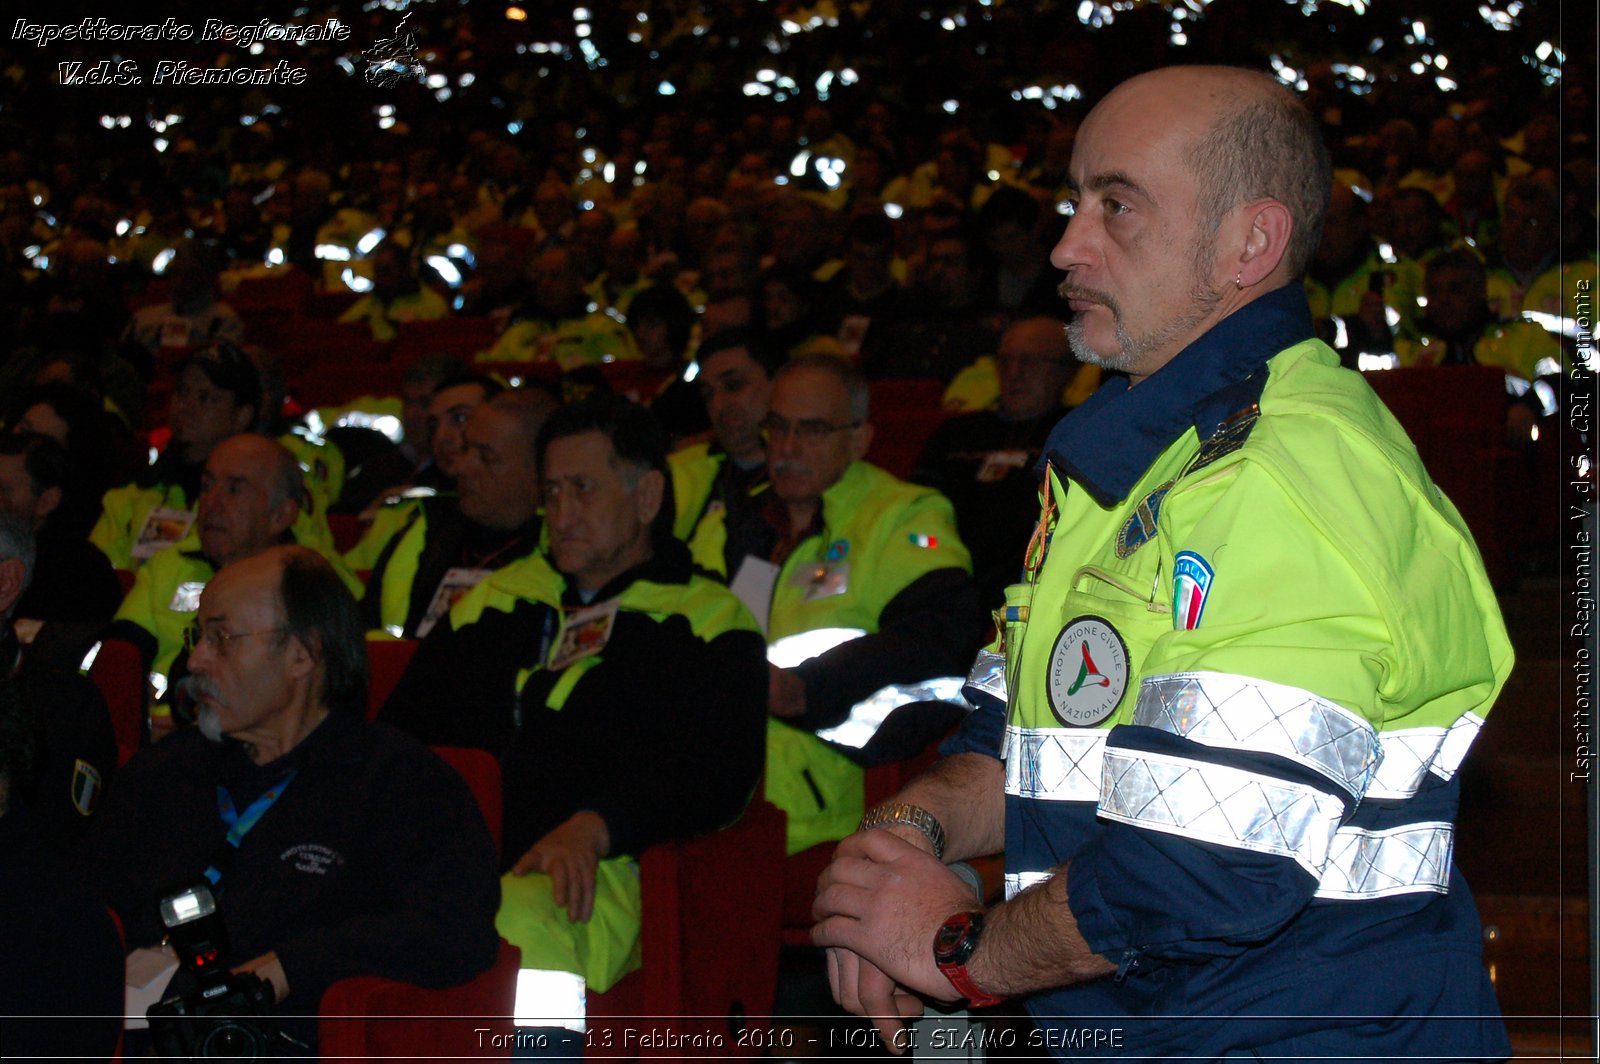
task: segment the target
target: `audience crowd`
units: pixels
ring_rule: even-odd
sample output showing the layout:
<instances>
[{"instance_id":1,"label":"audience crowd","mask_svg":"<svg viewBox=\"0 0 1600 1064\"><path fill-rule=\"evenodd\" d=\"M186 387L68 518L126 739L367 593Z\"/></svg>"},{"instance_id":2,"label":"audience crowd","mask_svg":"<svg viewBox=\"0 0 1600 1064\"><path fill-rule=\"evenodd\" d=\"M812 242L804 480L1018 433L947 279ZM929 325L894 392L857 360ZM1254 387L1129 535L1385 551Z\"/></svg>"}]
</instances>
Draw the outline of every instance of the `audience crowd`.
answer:
<instances>
[{"instance_id":1,"label":"audience crowd","mask_svg":"<svg viewBox=\"0 0 1600 1064\"><path fill-rule=\"evenodd\" d=\"M371 85L359 48L267 42L261 64L283 54L320 72L321 85L162 96L51 84L71 45L16 58L0 101L0 421L0 671L9 745L36 713L32 756L6 754L0 808L7 858L29 846L43 878L76 861L101 875L133 949L159 941L155 891L220 859L199 836L249 818L209 818L213 784L242 807L279 792L285 807L351 791L340 765L357 765L418 854L436 837L484 870L489 858L458 787L432 770L416 742L486 749L505 766L500 932L540 965L607 986L638 964L636 858L648 845L729 825L757 788L789 815L791 855L848 835L863 811L863 766L912 757L950 726L936 692L966 671L1021 561L1038 509L1034 468L1052 426L1095 388L1102 372L1073 358L1049 250L1067 220L1067 160L1085 107L1133 69L1199 57L1279 71L1324 126L1337 184L1306 287L1319 329L1353 370L1483 364L1506 374L1505 421L1482 426L1512 461L1534 464L1565 375L1583 356L1576 303L1596 280L1594 80L1568 71L1548 85L1504 44L1535 46L1545 4L1526 4L1516 33L1462 33L1445 80L1366 48L1381 33L1341 7L1215 2L1176 45L1170 5L1140 4L1092 33L1075 3L875 4L629 0L570 12L466 3L412 6L407 26L423 78ZM356 968L333 957L336 919L368 971L424 982L458 981L489 964L486 922L434 971L401 962L376 939L443 941L453 924L394 930L444 891L437 859L381 915L348 916L363 879L408 874L399 856L367 853L362 819L282 838L290 872L248 855L219 867L237 953L292 1008L315 1011L313 992ZM80 670L116 638L139 651L142 742L121 797L108 724ZM399 686L369 706L356 678L326 691L340 630L359 621L370 642L418 641ZM302 23L341 17L361 40L389 37L400 15L378 5L312 5ZM1266 45L1322 18L1339 44L1290 69ZM458 922L491 913L486 875L464 875ZM424 783L439 803L401 802L381 763ZM215 755L195 734L241 742L250 756ZM878 692L924 708L884 718Z\"/></svg>"}]
</instances>

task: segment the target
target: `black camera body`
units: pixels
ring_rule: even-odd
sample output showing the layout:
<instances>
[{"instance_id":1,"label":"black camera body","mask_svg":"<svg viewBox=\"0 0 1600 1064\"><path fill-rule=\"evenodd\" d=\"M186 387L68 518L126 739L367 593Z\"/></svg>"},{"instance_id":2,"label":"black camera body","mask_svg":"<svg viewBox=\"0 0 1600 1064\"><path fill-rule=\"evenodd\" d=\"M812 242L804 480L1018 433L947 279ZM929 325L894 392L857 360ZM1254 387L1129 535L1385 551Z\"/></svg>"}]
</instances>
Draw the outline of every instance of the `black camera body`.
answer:
<instances>
[{"instance_id":1,"label":"black camera body","mask_svg":"<svg viewBox=\"0 0 1600 1064\"><path fill-rule=\"evenodd\" d=\"M199 985L186 994L173 994L147 1009L153 1048L163 1058L198 1060L223 1057L239 1060L257 1060L271 1055L270 1047L284 1038L276 1022L266 1018L275 1012L276 995L272 985L253 973L230 973L222 964L228 950L226 929L210 881L201 879L161 898L160 913L170 942L184 969Z\"/></svg>"},{"instance_id":2,"label":"black camera body","mask_svg":"<svg viewBox=\"0 0 1600 1064\"><path fill-rule=\"evenodd\" d=\"M201 987L188 994L165 999L147 1010L153 1047L161 1057L196 1060L220 1057L254 1061L270 1055L269 1047L280 1038L275 1024L252 1022L252 1018L270 1015L275 1001L272 986L253 974L212 973Z\"/></svg>"}]
</instances>

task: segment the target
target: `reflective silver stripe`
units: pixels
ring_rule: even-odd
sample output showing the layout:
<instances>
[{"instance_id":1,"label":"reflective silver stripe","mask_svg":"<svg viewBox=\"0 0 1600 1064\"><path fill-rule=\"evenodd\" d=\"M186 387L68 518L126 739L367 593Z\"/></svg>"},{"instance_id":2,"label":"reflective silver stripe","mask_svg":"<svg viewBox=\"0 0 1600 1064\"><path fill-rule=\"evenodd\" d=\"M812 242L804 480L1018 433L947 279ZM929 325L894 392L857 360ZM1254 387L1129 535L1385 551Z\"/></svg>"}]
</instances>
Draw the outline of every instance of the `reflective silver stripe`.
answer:
<instances>
[{"instance_id":1,"label":"reflective silver stripe","mask_svg":"<svg viewBox=\"0 0 1600 1064\"><path fill-rule=\"evenodd\" d=\"M1046 881L1051 878L1053 873L1046 871L1036 872L1007 872L1004 876L1005 897L1007 902L1027 888Z\"/></svg>"},{"instance_id":2,"label":"reflective silver stripe","mask_svg":"<svg viewBox=\"0 0 1600 1064\"><path fill-rule=\"evenodd\" d=\"M1380 831L1343 827L1335 833L1327 863L1315 894L1319 898L1361 900L1421 892L1447 893L1453 846L1453 826L1445 822L1423 822Z\"/></svg>"},{"instance_id":3,"label":"reflective silver stripe","mask_svg":"<svg viewBox=\"0 0 1600 1064\"><path fill-rule=\"evenodd\" d=\"M1319 877L1327 859L1328 847L1344 807L1336 796L1295 782L1266 779L1244 770L1165 755L1109 749L1104 754L1104 785L1098 812L1103 817L1196 840L1293 858L1314 877Z\"/></svg>"},{"instance_id":4,"label":"reflective silver stripe","mask_svg":"<svg viewBox=\"0 0 1600 1064\"><path fill-rule=\"evenodd\" d=\"M901 705L924 700L946 701L966 707L960 691L965 681L963 677L935 677L912 684L890 685L880 689L854 705L846 719L838 725L816 732L819 738L837 745L860 749L867 744L890 713ZM863 629L823 628L798 633L778 639L768 646L767 654L769 663L779 668L793 668L814 657L867 634Z\"/></svg>"},{"instance_id":5,"label":"reflective silver stripe","mask_svg":"<svg viewBox=\"0 0 1600 1064\"><path fill-rule=\"evenodd\" d=\"M902 705L925 700L945 701L966 707L960 691L966 680L962 677L951 676L934 678L912 684L890 685L880 689L851 707L849 716L840 724L816 733L819 738L838 745L854 748L864 747L872 738L889 714Z\"/></svg>"},{"instance_id":6,"label":"reflective silver stripe","mask_svg":"<svg viewBox=\"0 0 1600 1064\"><path fill-rule=\"evenodd\" d=\"M1283 757L1311 768L1360 799L1379 760L1378 730L1357 714L1305 690L1240 675L1212 672L1190 672L1147 677L1141 685L1133 721L1212 747L1255 751Z\"/></svg>"},{"instance_id":7,"label":"reflective silver stripe","mask_svg":"<svg viewBox=\"0 0 1600 1064\"><path fill-rule=\"evenodd\" d=\"M979 652L967 677L966 684L996 699L1003 705L1008 702L1008 696L1005 672L1006 660L1004 655L991 651L985 650Z\"/></svg>"},{"instance_id":8,"label":"reflective silver stripe","mask_svg":"<svg viewBox=\"0 0 1600 1064\"><path fill-rule=\"evenodd\" d=\"M779 668L793 668L814 657L833 649L838 646L867 634L865 630L853 628L820 628L797 633L774 640L767 648L767 658L769 663Z\"/></svg>"},{"instance_id":9,"label":"reflective silver stripe","mask_svg":"<svg viewBox=\"0 0 1600 1064\"><path fill-rule=\"evenodd\" d=\"M560 1027L583 1033L586 1027L586 981L582 975L558 970L523 968L518 972L513 1005L514 1026L542 1028Z\"/></svg>"},{"instance_id":10,"label":"reflective silver stripe","mask_svg":"<svg viewBox=\"0 0 1600 1064\"><path fill-rule=\"evenodd\" d=\"M1436 757L1429 770L1448 782L1458 770L1484 722L1483 717L1470 713L1465 713L1452 724Z\"/></svg>"},{"instance_id":11,"label":"reflective silver stripe","mask_svg":"<svg viewBox=\"0 0 1600 1064\"><path fill-rule=\"evenodd\" d=\"M1483 717L1468 712L1459 718L1448 728L1434 727L1385 731L1379 736L1383 757L1367 792L1369 798L1404 799L1415 795L1426 773L1430 772L1448 782L1458 770L1483 724Z\"/></svg>"},{"instance_id":12,"label":"reflective silver stripe","mask_svg":"<svg viewBox=\"0 0 1600 1064\"><path fill-rule=\"evenodd\" d=\"M1039 729L1008 726L1005 738L1005 793L1025 798L1061 801L1098 802L1101 793L1102 767L1106 731L1083 729Z\"/></svg>"},{"instance_id":13,"label":"reflective silver stripe","mask_svg":"<svg viewBox=\"0 0 1600 1064\"><path fill-rule=\"evenodd\" d=\"M1397 730L1381 733L1380 740L1383 756L1367 792L1367 798L1404 799L1415 795L1425 775L1435 760L1446 738L1446 728L1435 727Z\"/></svg>"}]
</instances>

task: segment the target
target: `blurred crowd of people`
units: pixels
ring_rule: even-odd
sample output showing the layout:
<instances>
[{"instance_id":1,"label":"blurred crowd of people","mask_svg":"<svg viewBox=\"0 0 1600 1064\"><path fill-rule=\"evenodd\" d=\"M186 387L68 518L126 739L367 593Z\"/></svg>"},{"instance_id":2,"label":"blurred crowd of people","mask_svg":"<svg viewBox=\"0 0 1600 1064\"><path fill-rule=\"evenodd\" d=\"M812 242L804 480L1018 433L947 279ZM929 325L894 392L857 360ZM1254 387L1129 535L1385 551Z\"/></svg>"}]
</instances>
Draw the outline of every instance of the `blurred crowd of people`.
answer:
<instances>
[{"instance_id":1,"label":"blurred crowd of people","mask_svg":"<svg viewBox=\"0 0 1600 1064\"><path fill-rule=\"evenodd\" d=\"M1129 69L1175 55L1167 13L1150 3L1092 34L1069 4L982 3L923 18L894 4L627 2L562 14L441 3L409 12L425 80L374 88L355 72L316 73L309 88L154 99L47 83L58 57L18 56L1 121L28 121L0 157L0 505L34 541L25 581L0 614L17 622L13 657L76 669L92 646L120 636L137 646L150 681L149 739L189 725L207 689L186 681L205 589L220 571L288 543L322 556L376 637L421 640L413 666L380 714L426 740L537 761L526 736L597 745L561 714L586 635L618 639L611 684L645 686L652 637L724 676L752 705L723 705L721 726L748 739L703 808L663 815L627 781L583 798L508 785L507 875L578 862L605 892L606 859L726 822L757 778L756 733L768 719L767 794L790 814L792 852L842 837L862 814L861 764L916 752L950 720L907 722L870 757L840 756L837 730L879 687L933 682L965 669L1026 545L1037 512L1033 469L1052 427L1101 380L1069 351L1050 249L1066 222L1069 162L1082 109ZM1583 354L1578 302L1597 280L1592 79L1566 74L1547 87L1485 30L1452 56L1450 88L1355 48L1287 72L1322 127L1336 167L1333 201L1305 286L1319 331L1353 370L1480 363L1507 373L1506 434L1519 445L1556 409L1556 380ZM1189 27L1189 49L1268 70L1266 43L1295 10L1278 3L1241 39L1243 4L1220 4ZM902 441L874 438L868 396L894 395L898 380L927 407L900 480L864 460ZM759 647L830 625L859 637L763 671ZM357 388L325 383L356 334L373 368ZM397 14L328 8L375 40ZM451 321L434 347L399 346L417 323ZM641 426L602 393L631 390L655 418ZM694 686L688 672L658 677L664 707ZM1138 60L1099 47L1114 34L1150 45ZM115 765L103 745L89 760L111 795ZM329 44L284 53L334 69ZM686 765L715 735L679 733ZM597 596L616 605L561 637ZM1344 12L1337 40L1371 37ZM523 694L542 702L548 719L525 722ZM621 363L641 369L625 390L609 374ZM572 764L598 766L609 752L593 745ZM598 981L627 970L626 948ZM84 821L95 802L73 783Z\"/></svg>"}]
</instances>

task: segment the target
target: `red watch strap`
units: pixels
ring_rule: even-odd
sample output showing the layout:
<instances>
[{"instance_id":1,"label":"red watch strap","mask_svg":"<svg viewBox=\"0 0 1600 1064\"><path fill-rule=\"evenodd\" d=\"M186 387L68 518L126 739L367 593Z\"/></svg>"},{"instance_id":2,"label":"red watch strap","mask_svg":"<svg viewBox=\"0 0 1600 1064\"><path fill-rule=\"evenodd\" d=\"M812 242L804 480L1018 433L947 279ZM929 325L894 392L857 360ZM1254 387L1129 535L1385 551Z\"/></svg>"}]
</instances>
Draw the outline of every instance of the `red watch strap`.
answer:
<instances>
[{"instance_id":1,"label":"red watch strap","mask_svg":"<svg viewBox=\"0 0 1600 1064\"><path fill-rule=\"evenodd\" d=\"M978 987L963 964L939 964L938 967L952 985L968 1002L971 1007L978 1008L992 1007L1002 1002L1003 998L989 994Z\"/></svg>"}]
</instances>

